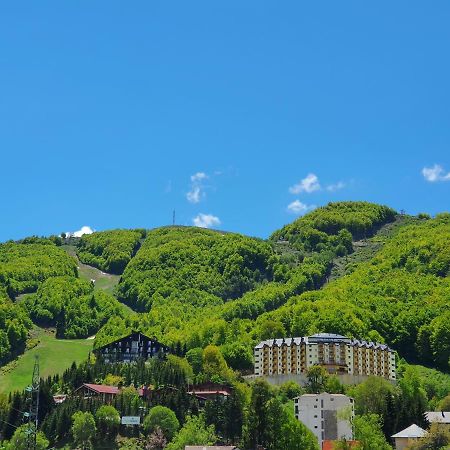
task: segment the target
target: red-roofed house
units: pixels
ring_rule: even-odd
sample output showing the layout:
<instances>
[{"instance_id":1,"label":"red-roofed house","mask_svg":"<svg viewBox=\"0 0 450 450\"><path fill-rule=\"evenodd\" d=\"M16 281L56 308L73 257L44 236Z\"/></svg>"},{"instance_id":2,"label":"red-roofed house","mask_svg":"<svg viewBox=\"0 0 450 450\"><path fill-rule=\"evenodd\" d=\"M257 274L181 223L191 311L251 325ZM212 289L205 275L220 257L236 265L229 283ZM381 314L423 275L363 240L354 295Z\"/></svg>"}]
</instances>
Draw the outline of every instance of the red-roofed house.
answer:
<instances>
[{"instance_id":1,"label":"red-roofed house","mask_svg":"<svg viewBox=\"0 0 450 450\"><path fill-rule=\"evenodd\" d=\"M86 399L93 397L97 397L101 398L103 402L107 403L111 402L114 397L119 393L119 388L115 386L111 386L94 384L85 383L74 391L73 395L76 396L82 397Z\"/></svg>"},{"instance_id":2,"label":"red-roofed house","mask_svg":"<svg viewBox=\"0 0 450 450\"><path fill-rule=\"evenodd\" d=\"M223 399L227 397L232 394L233 389L229 386L210 382L206 382L208 383L204 383L192 386L192 387L188 392L190 395L194 395L199 401L200 406L203 407L207 400L211 400L219 397Z\"/></svg>"}]
</instances>

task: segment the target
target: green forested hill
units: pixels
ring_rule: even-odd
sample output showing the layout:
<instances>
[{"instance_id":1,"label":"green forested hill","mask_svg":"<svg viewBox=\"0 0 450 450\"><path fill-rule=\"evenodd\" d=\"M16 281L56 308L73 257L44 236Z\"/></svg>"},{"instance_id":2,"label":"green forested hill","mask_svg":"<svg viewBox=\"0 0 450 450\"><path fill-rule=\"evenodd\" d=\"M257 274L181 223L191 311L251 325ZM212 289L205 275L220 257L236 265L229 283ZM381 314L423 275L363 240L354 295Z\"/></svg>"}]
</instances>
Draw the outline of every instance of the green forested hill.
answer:
<instances>
[{"instance_id":1,"label":"green forested hill","mask_svg":"<svg viewBox=\"0 0 450 450\"><path fill-rule=\"evenodd\" d=\"M98 268L104 271L115 274L121 274L124 270L126 266L136 252L139 246L140 239L145 237L145 230L127 230L120 229L116 230L104 231L82 236L78 244L77 255L81 262Z\"/></svg>"},{"instance_id":2,"label":"green forested hill","mask_svg":"<svg viewBox=\"0 0 450 450\"><path fill-rule=\"evenodd\" d=\"M188 227L171 227L159 229L149 232L143 245L127 267L118 286L119 299L142 311L148 311L154 301L172 296L181 299L186 291L197 292L199 297L209 297L209 301L217 301L237 298L258 285L272 279L276 259L271 245L264 241L230 233L225 234L213 231Z\"/></svg>"},{"instance_id":3,"label":"green forested hill","mask_svg":"<svg viewBox=\"0 0 450 450\"><path fill-rule=\"evenodd\" d=\"M304 335L320 331L333 332L355 336L383 339L403 356L413 361L419 361L447 370L450 356L450 277L450 214L442 214L436 218L405 227L389 240L380 252L371 261L358 265L352 273L329 284L321 290L310 292L291 298L288 303L277 310L259 317L257 322L272 321L280 331L289 335Z\"/></svg>"},{"instance_id":4,"label":"green forested hill","mask_svg":"<svg viewBox=\"0 0 450 450\"><path fill-rule=\"evenodd\" d=\"M111 317L121 316L123 309L114 297L102 291L94 291L94 285L89 281L71 277L54 277L48 279L40 285L36 293L27 297L24 304L33 321L40 326L55 327L57 336L72 339L86 337L94 333Z\"/></svg>"},{"instance_id":5,"label":"green forested hill","mask_svg":"<svg viewBox=\"0 0 450 450\"><path fill-rule=\"evenodd\" d=\"M77 273L75 261L70 257L59 247L49 240L32 238L21 242L9 242L4 244L0 244L0 285L6 287L9 295L13 297L23 293L35 291L40 283L49 277L66 275L75 276Z\"/></svg>"},{"instance_id":6,"label":"green forested hill","mask_svg":"<svg viewBox=\"0 0 450 450\"><path fill-rule=\"evenodd\" d=\"M395 217L395 211L389 207L366 202L336 202L317 209L274 232L270 239L285 239L299 249L305 251L320 250L330 246L335 247L339 244L336 238L341 230L345 230L351 233L354 238L358 239L372 235L376 228L386 223L393 221Z\"/></svg>"},{"instance_id":7,"label":"green forested hill","mask_svg":"<svg viewBox=\"0 0 450 450\"><path fill-rule=\"evenodd\" d=\"M77 279L76 261L48 239L34 239L0 245L0 284L3 293L0 297L0 359L12 356L11 348L22 348L32 320L39 325L56 327L60 337L80 337L97 332L96 346L123 333L128 329L139 328L169 345L185 345L189 348L204 347L210 344L220 345L228 361L236 368L251 368L251 347L261 339L326 331L386 341L406 359L447 370L449 354L448 307L450 303L449 276L450 226L448 213L429 220L397 219L391 208L364 202L339 202L317 209L275 232L268 241L230 233L225 233L191 227L167 227L149 231L133 230L114 230L92 234L81 239L77 250L80 260L110 272L124 272L116 289L117 298L133 308L138 314L126 315L115 299L85 281ZM338 279L325 283L335 262L345 266L345 257L355 251L354 243L361 239L374 244L364 258L351 258ZM19 304L10 299L23 292L35 292Z\"/></svg>"}]
</instances>

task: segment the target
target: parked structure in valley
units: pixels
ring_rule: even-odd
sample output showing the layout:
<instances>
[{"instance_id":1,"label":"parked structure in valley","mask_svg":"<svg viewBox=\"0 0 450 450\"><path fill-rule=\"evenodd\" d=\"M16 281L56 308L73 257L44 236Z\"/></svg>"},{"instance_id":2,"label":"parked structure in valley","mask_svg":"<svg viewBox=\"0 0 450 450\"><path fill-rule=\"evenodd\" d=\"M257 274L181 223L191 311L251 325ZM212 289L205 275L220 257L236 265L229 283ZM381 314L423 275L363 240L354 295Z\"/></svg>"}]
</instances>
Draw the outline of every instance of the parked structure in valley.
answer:
<instances>
[{"instance_id":1,"label":"parked structure in valley","mask_svg":"<svg viewBox=\"0 0 450 450\"><path fill-rule=\"evenodd\" d=\"M334 394L322 393L320 394L305 394L294 399L295 416L299 420L315 435L321 449L323 441L328 440L339 440L345 438L348 442L353 439L352 425L354 414L354 400L346 395L340 394Z\"/></svg>"},{"instance_id":2,"label":"parked structure in valley","mask_svg":"<svg viewBox=\"0 0 450 450\"><path fill-rule=\"evenodd\" d=\"M315 365L320 365L326 368L329 374L357 376L364 376L373 375L383 377L389 380L396 380L395 354L387 345L349 338L336 334L321 333L306 337L299 337L267 340L259 343L254 349L255 365L255 375L272 377L279 375L306 374L308 369Z\"/></svg>"},{"instance_id":3,"label":"parked structure in valley","mask_svg":"<svg viewBox=\"0 0 450 450\"><path fill-rule=\"evenodd\" d=\"M164 357L171 351L168 347L149 337L140 332L134 331L133 332L121 338L115 340L94 350L95 354L102 357L105 362L131 362L142 358L147 359L157 356L160 357Z\"/></svg>"}]
</instances>

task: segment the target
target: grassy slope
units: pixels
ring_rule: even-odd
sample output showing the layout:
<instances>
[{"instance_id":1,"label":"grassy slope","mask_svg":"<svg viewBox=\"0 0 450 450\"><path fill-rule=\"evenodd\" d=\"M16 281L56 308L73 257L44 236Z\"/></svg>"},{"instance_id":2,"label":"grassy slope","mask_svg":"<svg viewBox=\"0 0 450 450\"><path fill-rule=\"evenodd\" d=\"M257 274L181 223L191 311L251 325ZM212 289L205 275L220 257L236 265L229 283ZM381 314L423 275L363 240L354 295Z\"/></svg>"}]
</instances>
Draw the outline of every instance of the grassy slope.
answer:
<instances>
[{"instance_id":1,"label":"grassy slope","mask_svg":"<svg viewBox=\"0 0 450 450\"><path fill-rule=\"evenodd\" d=\"M39 355L40 367L40 374L42 378L62 372L71 365L73 361L78 363L85 359L92 348L93 340L64 340L56 339L52 333L41 328L36 327L33 331L34 337L40 341L38 345L32 349L27 351L16 360L0 370L0 393L8 393L17 390L21 390L30 384L35 359L35 355Z\"/></svg>"},{"instance_id":2,"label":"grassy slope","mask_svg":"<svg viewBox=\"0 0 450 450\"><path fill-rule=\"evenodd\" d=\"M88 265L81 263L78 259L76 255L76 247L71 245L63 245L62 248L70 255L76 259L77 263L79 276L84 279L91 280L91 279L95 280L95 290L103 290L108 293L113 294L114 289L117 284L119 280L120 276L106 273L101 271L98 269Z\"/></svg>"}]
</instances>

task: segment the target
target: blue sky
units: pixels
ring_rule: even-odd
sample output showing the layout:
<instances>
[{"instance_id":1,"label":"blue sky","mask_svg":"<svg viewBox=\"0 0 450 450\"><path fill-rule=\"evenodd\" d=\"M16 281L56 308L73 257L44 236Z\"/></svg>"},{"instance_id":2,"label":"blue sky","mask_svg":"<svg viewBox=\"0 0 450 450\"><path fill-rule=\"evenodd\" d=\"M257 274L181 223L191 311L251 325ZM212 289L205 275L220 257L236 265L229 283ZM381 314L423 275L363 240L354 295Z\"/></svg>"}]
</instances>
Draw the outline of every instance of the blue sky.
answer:
<instances>
[{"instance_id":1,"label":"blue sky","mask_svg":"<svg viewBox=\"0 0 450 450\"><path fill-rule=\"evenodd\" d=\"M449 209L450 189L450 5L449 1L307 2L229 1L94 1L67 2L42 0L38 2L4 2L0 7L0 99L1 205L0 240L78 230L83 224L98 230L120 227L154 227L171 223L174 208L178 223L207 225L263 237L311 208L338 200L365 200L383 203L413 214L424 211L434 214Z\"/></svg>"}]
</instances>

